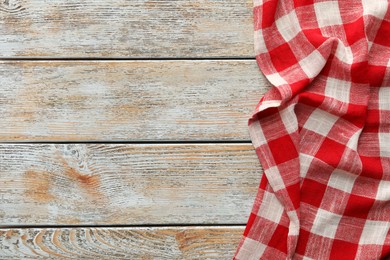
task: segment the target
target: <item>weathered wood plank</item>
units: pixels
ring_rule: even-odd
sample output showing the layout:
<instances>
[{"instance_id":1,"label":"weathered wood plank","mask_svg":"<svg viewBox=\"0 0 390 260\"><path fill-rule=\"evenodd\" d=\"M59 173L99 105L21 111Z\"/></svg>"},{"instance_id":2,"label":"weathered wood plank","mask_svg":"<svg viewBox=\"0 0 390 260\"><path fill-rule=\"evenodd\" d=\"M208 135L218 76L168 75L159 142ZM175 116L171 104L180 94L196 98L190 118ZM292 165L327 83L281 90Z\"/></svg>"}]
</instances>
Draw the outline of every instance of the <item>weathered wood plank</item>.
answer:
<instances>
[{"instance_id":1,"label":"weathered wood plank","mask_svg":"<svg viewBox=\"0 0 390 260\"><path fill-rule=\"evenodd\" d=\"M100 225L125 224L129 225L170 224L242 224L246 222L260 182L261 169L256 155L251 144L65 144L1 144L0 149L0 225Z\"/></svg>"},{"instance_id":2,"label":"weathered wood plank","mask_svg":"<svg viewBox=\"0 0 390 260\"><path fill-rule=\"evenodd\" d=\"M22 259L51 258L60 259L64 258L79 259L192 259L231 259L235 251L244 230L244 226L225 226L210 227L146 227L124 228L40 228L18 229L0 229L0 256L4 259Z\"/></svg>"},{"instance_id":3,"label":"weathered wood plank","mask_svg":"<svg viewBox=\"0 0 390 260\"><path fill-rule=\"evenodd\" d=\"M244 229L242 226L222 227L168 227L102 228L40 228L18 229L0 229L0 256L9 259L32 259L53 257L57 259L62 258L83 259L87 258L102 259L205 259L231 259L235 251Z\"/></svg>"},{"instance_id":4,"label":"weathered wood plank","mask_svg":"<svg viewBox=\"0 0 390 260\"><path fill-rule=\"evenodd\" d=\"M196 1L178 0L129 0L53 0L49 1L35 0L10 0L0 2L0 57L136 57L140 58L153 57L243 57L254 56L253 41L252 0L200 0Z\"/></svg>"},{"instance_id":5,"label":"weathered wood plank","mask_svg":"<svg viewBox=\"0 0 390 260\"><path fill-rule=\"evenodd\" d=\"M58 141L65 140L90 141L188 140L249 140L247 121L259 100L269 86L265 79L259 71L255 61L220 60L220 61L108 61L48 61L0 61L0 112L2 119L0 123L0 141Z\"/></svg>"}]
</instances>

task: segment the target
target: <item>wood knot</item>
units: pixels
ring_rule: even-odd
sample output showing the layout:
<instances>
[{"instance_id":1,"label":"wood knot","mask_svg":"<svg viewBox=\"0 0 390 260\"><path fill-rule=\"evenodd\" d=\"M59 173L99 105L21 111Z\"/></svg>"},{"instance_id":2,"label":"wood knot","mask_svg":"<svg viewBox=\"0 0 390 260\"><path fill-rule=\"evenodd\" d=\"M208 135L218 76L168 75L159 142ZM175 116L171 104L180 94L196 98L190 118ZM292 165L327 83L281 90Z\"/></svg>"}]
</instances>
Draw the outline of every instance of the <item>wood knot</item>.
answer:
<instances>
[{"instance_id":1,"label":"wood knot","mask_svg":"<svg viewBox=\"0 0 390 260\"><path fill-rule=\"evenodd\" d=\"M10 13L17 13L22 11L26 9L25 8L21 6L18 0L0 0L0 11Z\"/></svg>"}]
</instances>

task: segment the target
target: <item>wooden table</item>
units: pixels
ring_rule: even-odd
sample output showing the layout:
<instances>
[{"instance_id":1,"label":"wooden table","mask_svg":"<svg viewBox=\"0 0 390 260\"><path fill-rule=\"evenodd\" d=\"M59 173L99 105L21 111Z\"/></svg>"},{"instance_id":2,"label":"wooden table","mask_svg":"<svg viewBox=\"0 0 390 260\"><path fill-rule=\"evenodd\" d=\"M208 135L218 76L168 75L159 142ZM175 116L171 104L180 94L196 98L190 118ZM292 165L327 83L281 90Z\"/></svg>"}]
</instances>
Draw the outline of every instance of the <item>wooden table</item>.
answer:
<instances>
[{"instance_id":1,"label":"wooden table","mask_svg":"<svg viewBox=\"0 0 390 260\"><path fill-rule=\"evenodd\" d=\"M0 0L0 201L0 259L24 259L40 257L98 259L231 259L243 231L255 197L261 175L261 168L249 139L247 120L261 96L269 87L254 61L252 0L153 0Z\"/></svg>"}]
</instances>

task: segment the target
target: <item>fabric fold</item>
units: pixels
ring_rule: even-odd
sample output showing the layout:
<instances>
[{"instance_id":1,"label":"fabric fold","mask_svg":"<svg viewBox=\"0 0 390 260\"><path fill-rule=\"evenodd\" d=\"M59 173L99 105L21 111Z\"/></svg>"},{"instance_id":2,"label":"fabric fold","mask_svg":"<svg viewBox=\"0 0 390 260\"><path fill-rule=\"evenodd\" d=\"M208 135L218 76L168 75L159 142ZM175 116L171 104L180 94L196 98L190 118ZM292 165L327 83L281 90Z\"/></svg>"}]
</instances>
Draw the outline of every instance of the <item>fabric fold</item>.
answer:
<instances>
[{"instance_id":1,"label":"fabric fold","mask_svg":"<svg viewBox=\"0 0 390 260\"><path fill-rule=\"evenodd\" d=\"M255 0L253 12L256 60L261 71L272 85L269 91L262 97L248 121L248 130L257 155L264 171L254 203L243 235L233 259L381 259L390 253L390 53L390 14L388 1L319 1L313 0L299 1Z\"/></svg>"}]
</instances>

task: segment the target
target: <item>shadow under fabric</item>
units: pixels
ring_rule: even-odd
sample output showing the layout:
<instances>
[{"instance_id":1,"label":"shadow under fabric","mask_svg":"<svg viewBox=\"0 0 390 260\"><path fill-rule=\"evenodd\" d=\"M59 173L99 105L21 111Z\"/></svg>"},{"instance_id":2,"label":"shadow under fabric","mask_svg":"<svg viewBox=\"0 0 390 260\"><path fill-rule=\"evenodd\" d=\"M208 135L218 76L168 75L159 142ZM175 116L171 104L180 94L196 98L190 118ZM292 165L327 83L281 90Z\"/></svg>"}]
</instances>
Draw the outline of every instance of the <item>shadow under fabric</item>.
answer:
<instances>
[{"instance_id":1,"label":"shadow under fabric","mask_svg":"<svg viewBox=\"0 0 390 260\"><path fill-rule=\"evenodd\" d=\"M383 259L390 254L390 26L390 13L389 2L384 0L344 1L290 0L254 0L254 19L256 59L260 69L273 86L260 100L248 123L251 140L264 171L245 230L233 259Z\"/></svg>"}]
</instances>

